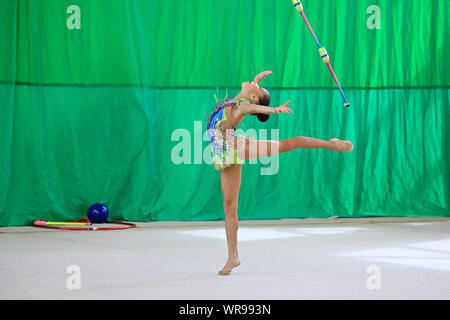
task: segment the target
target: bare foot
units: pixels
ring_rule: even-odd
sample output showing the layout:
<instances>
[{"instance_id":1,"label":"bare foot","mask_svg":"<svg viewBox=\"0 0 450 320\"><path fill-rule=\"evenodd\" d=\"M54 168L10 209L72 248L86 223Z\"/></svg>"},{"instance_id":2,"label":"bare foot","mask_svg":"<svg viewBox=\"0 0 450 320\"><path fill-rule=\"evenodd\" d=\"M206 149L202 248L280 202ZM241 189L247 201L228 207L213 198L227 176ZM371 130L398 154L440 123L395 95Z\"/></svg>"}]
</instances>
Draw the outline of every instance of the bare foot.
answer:
<instances>
[{"instance_id":1,"label":"bare foot","mask_svg":"<svg viewBox=\"0 0 450 320\"><path fill-rule=\"evenodd\" d=\"M352 150L353 148L353 144L349 141L342 141L336 138L334 138L329 141L331 145L330 149L335 151L342 152L347 152Z\"/></svg>"},{"instance_id":2,"label":"bare foot","mask_svg":"<svg viewBox=\"0 0 450 320\"><path fill-rule=\"evenodd\" d=\"M219 271L219 275L228 275L231 273L232 269L239 266L240 264L240 262L238 258L229 258L226 263L223 269Z\"/></svg>"}]
</instances>

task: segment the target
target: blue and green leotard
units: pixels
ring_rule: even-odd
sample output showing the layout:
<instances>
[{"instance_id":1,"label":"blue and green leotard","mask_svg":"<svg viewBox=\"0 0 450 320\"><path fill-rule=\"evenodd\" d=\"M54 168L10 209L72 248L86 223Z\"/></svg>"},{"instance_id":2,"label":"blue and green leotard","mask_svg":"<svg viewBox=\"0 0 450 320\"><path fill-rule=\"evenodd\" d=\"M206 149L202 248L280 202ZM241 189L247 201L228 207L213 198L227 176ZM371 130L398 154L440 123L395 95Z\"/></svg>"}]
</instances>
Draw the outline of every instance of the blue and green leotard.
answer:
<instances>
[{"instance_id":1,"label":"blue and green leotard","mask_svg":"<svg viewBox=\"0 0 450 320\"><path fill-rule=\"evenodd\" d=\"M227 118L226 111L228 108L232 110L238 107L241 101L250 102L245 99L240 99L237 101L232 101L226 98L225 100L218 102L216 108L210 116L207 127L207 132L212 151L212 157L215 169L220 171L228 167L233 164L241 164L245 161L238 157L237 150L234 146L235 145L234 141L236 137L243 138L247 137L236 134L236 128L228 129L223 129L223 123L228 120Z\"/></svg>"}]
</instances>

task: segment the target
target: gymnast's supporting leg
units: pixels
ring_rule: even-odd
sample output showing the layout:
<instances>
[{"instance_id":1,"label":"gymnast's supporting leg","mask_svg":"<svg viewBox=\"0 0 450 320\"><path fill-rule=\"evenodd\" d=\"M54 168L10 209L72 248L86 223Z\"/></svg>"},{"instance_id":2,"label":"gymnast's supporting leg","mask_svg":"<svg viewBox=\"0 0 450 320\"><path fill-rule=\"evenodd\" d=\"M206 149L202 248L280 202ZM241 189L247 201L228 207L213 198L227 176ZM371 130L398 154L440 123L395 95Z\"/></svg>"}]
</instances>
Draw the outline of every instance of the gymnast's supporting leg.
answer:
<instances>
[{"instance_id":1,"label":"gymnast's supporting leg","mask_svg":"<svg viewBox=\"0 0 450 320\"><path fill-rule=\"evenodd\" d=\"M241 176L242 164L235 164L221 171L221 185L223 196L223 203L225 215L225 225L228 249L228 259L223 269L218 273L222 275L228 275L234 267L237 267L240 263L238 255L237 244L238 220L238 216L237 212L239 191L241 182Z\"/></svg>"},{"instance_id":2,"label":"gymnast's supporting leg","mask_svg":"<svg viewBox=\"0 0 450 320\"><path fill-rule=\"evenodd\" d=\"M221 171L221 185L223 196L223 204L225 216L225 225L228 249L228 259L223 269L218 273L221 275L226 275L230 274L233 268L240 265L237 247L238 217L237 213L239 192L241 181L242 164L234 164L229 167ZM305 137L297 137L281 141L255 140L248 140L244 143L236 143L238 156L242 159L247 160L291 151L300 148L322 148L337 151L350 151L353 147L352 143L348 141L341 141L337 139L332 139L328 141Z\"/></svg>"}]
</instances>

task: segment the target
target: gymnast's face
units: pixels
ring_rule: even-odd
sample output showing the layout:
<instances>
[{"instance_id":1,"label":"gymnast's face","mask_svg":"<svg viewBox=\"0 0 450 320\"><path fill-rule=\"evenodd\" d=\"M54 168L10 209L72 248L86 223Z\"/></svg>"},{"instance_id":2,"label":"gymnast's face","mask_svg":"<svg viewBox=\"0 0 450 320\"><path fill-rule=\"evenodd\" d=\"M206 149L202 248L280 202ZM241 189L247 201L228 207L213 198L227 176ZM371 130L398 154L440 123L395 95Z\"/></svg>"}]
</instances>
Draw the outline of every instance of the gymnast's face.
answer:
<instances>
[{"instance_id":1,"label":"gymnast's face","mask_svg":"<svg viewBox=\"0 0 450 320\"><path fill-rule=\"evenodd\" d=\"M253 82L243 82L241 88L241 94L248 100L255 104L258 104L261 96L269 96L269 92L265 89L259 86L257 83Z\"/></svg>"}]
</instances>

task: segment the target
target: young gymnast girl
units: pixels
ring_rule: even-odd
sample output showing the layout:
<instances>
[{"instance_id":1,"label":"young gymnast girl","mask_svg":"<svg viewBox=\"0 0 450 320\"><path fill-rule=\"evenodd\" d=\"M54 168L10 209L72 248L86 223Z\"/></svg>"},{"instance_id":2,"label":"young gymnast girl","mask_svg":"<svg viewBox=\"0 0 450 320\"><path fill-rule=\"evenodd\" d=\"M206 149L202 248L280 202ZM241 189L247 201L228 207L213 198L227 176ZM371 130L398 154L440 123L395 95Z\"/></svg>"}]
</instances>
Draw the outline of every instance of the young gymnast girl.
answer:
<instances>
[{"instance_id":1,"label":"young gymnast girl","mask_svg":"<svg viewBox=\"0 0 450 320\"><path fill-rule=\"evenodd\" d=\"M271 114L289 114L293 111L287 107L290 101L276 108L270 107L270 96L267 90L259 86L260 81L273 72L265 71L257 75L253 81L243 83L239 94L232 100L226 99L218 103L216 108L211 115L207 127L207 133L210 141L214 166L221 174L221 187L223 195L223 205L225 216L225 226L228 249L228 258L223 269L219 271L219 275L227 275L231 273L232 269L240 265L237 246L238 218L237 212L239 191L241 182L241 172L243 161L287 152L301 148L318 148L327 149L339 152L347 152L353 150L353 144L349 141L344 141L334 138L328 141L301 136L280 141L268 140L256 140L236 133L236 129L246 115L254 115L262 122L267 121Z\"/></svg>"}]
</instances>

